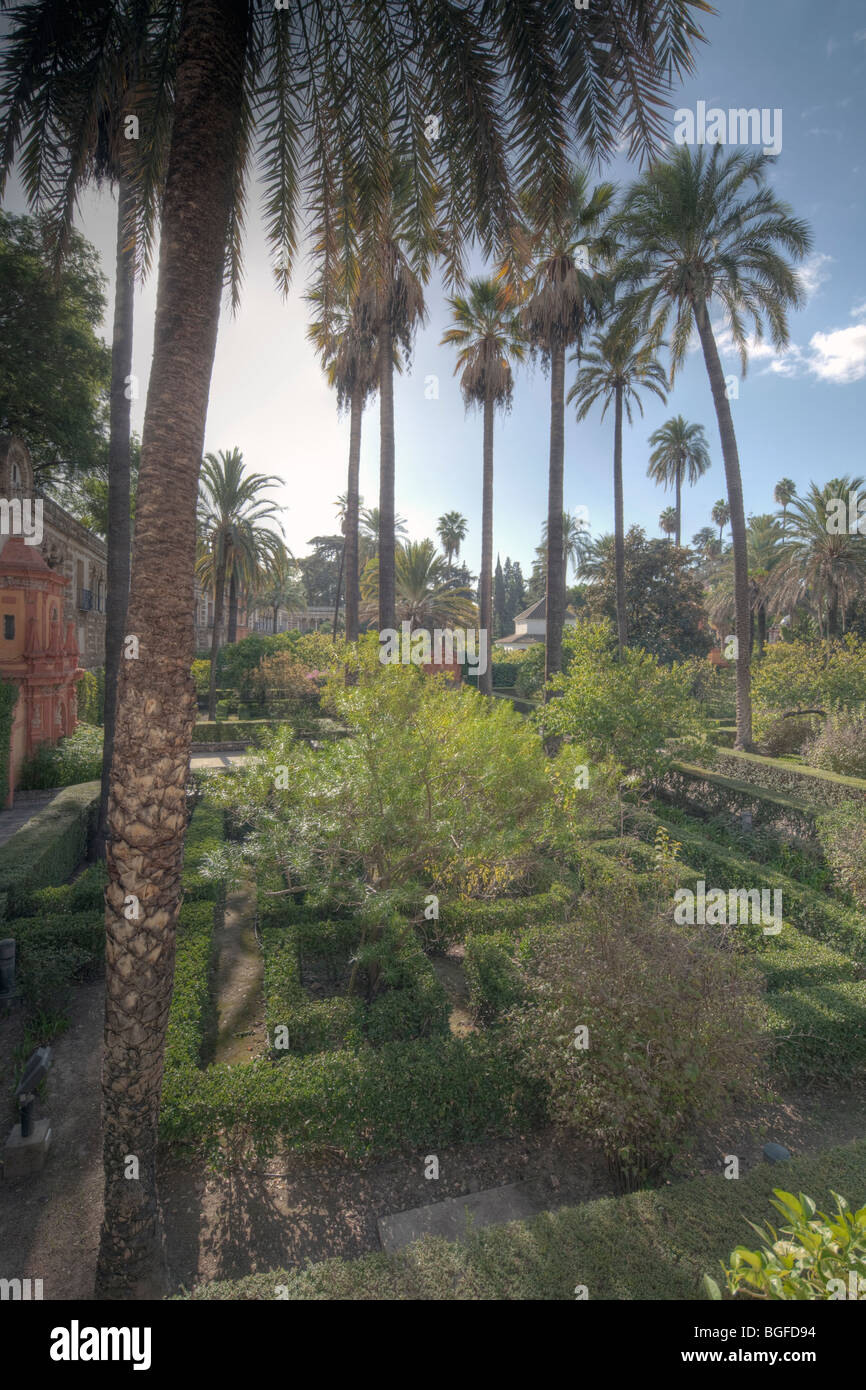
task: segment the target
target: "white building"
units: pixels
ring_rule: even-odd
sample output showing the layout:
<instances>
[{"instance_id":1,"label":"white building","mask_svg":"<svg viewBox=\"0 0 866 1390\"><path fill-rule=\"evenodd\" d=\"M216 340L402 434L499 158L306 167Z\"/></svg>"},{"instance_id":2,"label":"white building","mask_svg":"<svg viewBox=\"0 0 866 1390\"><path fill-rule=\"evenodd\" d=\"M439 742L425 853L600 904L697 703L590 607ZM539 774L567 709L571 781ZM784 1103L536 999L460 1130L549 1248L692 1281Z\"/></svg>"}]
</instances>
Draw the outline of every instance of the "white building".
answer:
<instances>
[{"instance_id":1,"label":"white building","mask_svg":"<svg viewBox=\"0 0 866 1390\"><path fill-rule=\"evenodd\" d=\"M547 601L546 596L515 617L513 633L496 640L495 645L507 651L520 651L538 643L544 643L546 636ZM577 620L575 614L570 610L565 610L564 619L564 627L575 627Z\"/></svg>"}]
</instances>

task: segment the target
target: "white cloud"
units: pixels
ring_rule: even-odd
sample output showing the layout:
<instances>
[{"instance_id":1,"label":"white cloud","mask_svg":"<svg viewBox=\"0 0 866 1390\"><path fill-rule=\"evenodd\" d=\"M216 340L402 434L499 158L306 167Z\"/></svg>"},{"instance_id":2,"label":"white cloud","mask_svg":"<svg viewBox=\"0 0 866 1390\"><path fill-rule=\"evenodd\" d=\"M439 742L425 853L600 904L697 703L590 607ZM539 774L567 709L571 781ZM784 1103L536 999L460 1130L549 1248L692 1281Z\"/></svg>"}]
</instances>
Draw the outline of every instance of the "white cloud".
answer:
<instances>
[{"instance_id":1,"label":"white cloud","mask_svg":"<svg viewBox=\"0 0 866 1390\"><path fill-rule=\"evenodd\" d=\"M819 289L830 277L830 273L827 267L833 262L833 257L822 252L816 252L807 258L799 269L798 274L802 287L807 299L811 299Z\"/></svg>"},{"instance_id":2,"label":"white cloud","mask_svg":"<svg viewBox=\"0 0 866 1390\"><path fill-rule=\"evenodd\" d=\"M809 370L820 379L844 384L866 378L866 322L828 333L815 332L810 341L811 357L808 363Z\"/></svg>"}]
</instances>

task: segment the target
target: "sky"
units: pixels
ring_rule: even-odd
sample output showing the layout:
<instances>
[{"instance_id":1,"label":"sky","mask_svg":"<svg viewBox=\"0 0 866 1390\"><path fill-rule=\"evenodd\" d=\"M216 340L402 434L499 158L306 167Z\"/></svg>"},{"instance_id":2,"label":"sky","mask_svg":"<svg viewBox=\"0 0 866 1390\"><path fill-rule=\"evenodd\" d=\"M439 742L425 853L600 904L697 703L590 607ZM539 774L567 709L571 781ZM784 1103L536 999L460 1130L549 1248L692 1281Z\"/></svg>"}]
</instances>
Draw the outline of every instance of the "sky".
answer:
<instances>
[{"instance_id":1,"label":"sky","mask_svg":"<svg viewBox=\"0 0 866 1390\"><path fill-rule=\"evenodd\" d=\"M808 302L790 316L790 348L779 354L766 344L755 345L744 380L719 310L714 316L726 371L738 377L733 404L747 514L772 511L774 484L785 475L801 490L834 476L866 473L863 438L866 401L866 147L866 0L715 0L718 13L702 20L708 41L698 52L696 74L671 95L670 136L678 109L746 107L781 111L781 151L769 178L774 189L812 227L815 247L802 268ZM336 532L335 498L345 491L349 432L307 339L306 266L299 263L291 296L283 301L273 282L253 187L248 221L245 286L239 315L223 307L210 398L204 450L240 448L250 470L278 476L286 541L301 556L311 536ZM463 557L476 574L480 562L481 417L464 411L451 348L439 346L450 316L442 285L434 276L428 294L429 321L417 334L412 370L395 385L396 501L412 538L434 537L437 517L456 509L469 519ZM528 576L547 510L549 382L539 366L517 368L512 412L496 417L493 552L519 560ZM713 467L683 499L683 539L709 523L712 504L726 492L715 414L702 355L692 350L666 406L650 395L624 440L625 519L659 535L658 514L674 500L646 477L649 435L675 413L705 426ZM594 535L612 530L613 421L598 410L580 425L566 408L565 502L569 510L585 508ZM82 199L77 226L100 252L109 291L104 336L110 338L115 212L112 194L89 192ZM141 431L153 341L156 275L137 290L133 370L140 388L133 406L133 427ZM365 506L378 502L378 406L375 400L364 414L360 487ZM620 155L593 175L625 186L639 172ZM26 210L14 180L5 204L13 213ZM472 274L486 268L475 259Z\"/></svg>"}]
</instances>

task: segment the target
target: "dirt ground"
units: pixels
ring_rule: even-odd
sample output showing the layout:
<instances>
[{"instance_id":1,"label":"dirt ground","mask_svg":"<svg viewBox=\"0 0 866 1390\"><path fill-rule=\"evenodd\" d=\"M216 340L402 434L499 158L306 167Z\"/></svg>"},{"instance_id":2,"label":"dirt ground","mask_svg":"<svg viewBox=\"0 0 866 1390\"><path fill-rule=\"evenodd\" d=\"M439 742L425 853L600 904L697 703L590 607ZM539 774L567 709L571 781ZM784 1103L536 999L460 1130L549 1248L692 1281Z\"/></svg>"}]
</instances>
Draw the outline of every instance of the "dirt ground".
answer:
<instances>
[{"instance_id":1,"label":"dirt ground","mask_svg":"<svg viewBox=\"0 0 866 1390\"><path fill-rule=\"evenodd\" d=\"M279 1266L301 1265L335 1255L352 1258L378 1248L377 1217L452 1196L530 1178L549 1194L549 1208L583 1201L612 1192L606 1167L592 1148L546 1133L439 1150L440 1179L424 1179L424 1153L409 1153L359 1167L333 1155L313 1161L290 1156L269 1161L260 1167L218 1176L199 1164L166 1164L160 1176L172 1292L209 1279L234 1277ZM98 1122L103 988L98 982L75 990L68 1030L54 1042L55 1063L36 1113L51 1116L54 1138L44 1172L32 1179L0 1183L0 1277L42 1278L45 1299L85 1299L90 1296L95 1268L102 1198ZM762 1145L770 1139L785 1143L796 1156L862 1137L866 1131L866 1097L854 1093L788 1094L783 1102L737 1118L715 1134L706 1134L694 1153L680 1162L678 1176L719 1173L723 1154L738 1153L743 1173L762 1160ZM8 1078L12 1049L20 1037L20 1014L0 1019L0 1071ZM14 1119L11 1108L3 1116L7 1133Z\"/></svg>"}]
</instances>

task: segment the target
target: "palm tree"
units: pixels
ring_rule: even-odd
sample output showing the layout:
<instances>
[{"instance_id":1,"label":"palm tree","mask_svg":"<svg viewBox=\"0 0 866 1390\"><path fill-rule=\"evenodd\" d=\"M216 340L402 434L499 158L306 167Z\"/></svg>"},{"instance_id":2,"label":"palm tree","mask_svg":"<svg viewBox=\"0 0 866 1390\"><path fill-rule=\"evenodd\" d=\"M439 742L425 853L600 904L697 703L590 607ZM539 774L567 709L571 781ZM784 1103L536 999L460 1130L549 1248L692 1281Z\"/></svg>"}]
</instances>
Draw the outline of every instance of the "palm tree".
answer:
<instances>
[{"instance_id":1,"label":"palm tree","mask_svg":"<svg viewBox=\"0 0 866 1390\"><path fill-rule=\"evenodd\" d=\"M700 340L716 410L725 467L734 557L737 643L737 748L749 747L752 741L750 664L748 654L750 619L746 528L738 450L724 373L710 316L712 301L721 303L745 372L748 360L747 337L750 322L756 339L762 338L766 321L773 344L780 349L788 342L787 308L803 302L803 286L787 256L801 258L812 246L811 232L771 191L765 180L773 157L741 148L726 153L717 143L710 148L679 146L668 160L653 165L629 191L614 224L627 246L621 270L624 283L633 287L632 307L639 320L649 326L654 342L661 342L672 313L676 319L671 341L671 379L684 361L694 328Z\"/></svg>"},{"instance_id":2,"label":"palm tree","mask_svg":"<svg viewBox=\"0 0 866 1390\"><path fill-rule=\"evenodd\" d=\"M478 623L478 610L467 587L456 583L444 557L438 554L432 540L398 544L395 559L396 602L395 616L400 622L408 621L414 629L450 628L456 625L473 626ZM379 561L371 560L365 569L362 579L362 594L369 607L371 618L379 599Z\"/></svg>"},{"instance_id":3,"label":"palm tree","mask_svg":"<svg viewBox=\"0 0 866 1390\"><path fill-rule=\"evenodd\" d=\"M135 277L139 255L143 271L148 267L168 145L168 125L153 118L151 76L154 66L169 62L175 36L136 23L135 15L117 6L106 6L89 16L86 41L77 8L51 3L17 11L0 67L0 198L16 159L28 204L37 211L48 213L43 224L53 245L58 266L66 253L77 201L87 183L116 188L115 283L109 407L104 732L101 794L95 838L96 853L104 855L118 676L124 635L130 578L131 524L131 400ZM136 164L138 141L123 139L127 117L148 122L148 143L151 147L151 178L142 178ZM94 42L103 50L97 75L91 58Z\"/></svg>"},{"instance_id":4,"label":"palm tree","mask_svg":"<svg viewBox=\"0 0 866 1390\"><path fill-rule=\"evenodd\" d=\"M628 130L631 155L653 156L665 138L660 98L673 80L693 70L703 0L658 7L654 0L633 0L626 10L598 7L590 27L572 5L533 7L529 25L521 6L431 8L395 0L360 6L337 0L327 7L255 7L233 0L197 0L154 8L150 0L129 0L131 14L173 39L140 152L150 178L158 151L157 124L170 122L171 138L162 210L154 348L144 425L127 630L136 636L141 659L122 662L109 810L106 1006L103 1094L104 1207L96 1295L159 1293L156 1130L173 966L194 698L191 677L196 505L213 360L226 268L235 296L241 272L244 195L255 153L264 169L266 230L280 287L288 289L300 241L299 222L311 213L317 254L336 274L343 249L340 209L356 206L362 181L368 216L374 219L388 200L383 158L398 127L412 166L418 206L440 199L452 272L467 240L477 233L486 255L513 224L511 169L549 168L551 187L563 179L569 125L588 160L605 157ZM98 27L80 25L81 9L49 1L16 9L5 41L12 46L41 30L45 7L68 16L88 40ZM101 85L105 43L94 42L90 87ZM143 909L133 936L123 909L133 893ZM139 1183L126 1181L124 1157L132 1152L139 1158ZM399 107L400 119L383 126L383 92ZM431 152L426 117L438 112L439 138ZM97 11L113 26L119 7L106 1ZM46 120L38 136L43 145L55 132Z\"/></svg>"},{"instance_id":5,"label":"palm tree","mask_svg":"<svg viewBox=\"0 0 866 1390\"><path fill-rule=\"evenodd\" d=\"M792 499L788 530L781 548L780 559L774 574L773 594L780 606L788 608L808 597L815 608L822 634L830 638L839 637L846 608L862 590L866 577L866 537L847 529L838 532L831 526L834 500L862 492L866 484L861 477L850 478L846 475L829 481L822 489L812 482L805 497Z\"/></svg>"},{"instance_id":6,"label":"palm tree","mask_svg":"<svg viewBox=\"0 0 866 1390\"><path fill-rule=\"evenodd\" d=\"M663 510L659 518L659 525L661 530L667 537L669 545L677 527L677 516L675 508L669 506Z\"/></svg>"},{"instance_id":7,"label":"palm tree","mask_svg":"<svg viewBox=\"0 0 866 1390\"><path fill-rule=\"evenodd\" d=\"M684 479L692 486L710 468L710 456L702 424L688 424L681 414L670 419L650 436L649 442L653 449L646 474L657 483L674 487L676 523L675 544L679 547L681 543L681 490Z\"/></svg>"},{"instance_id":8,"label":"palm tree","mask_svg":"<svg viewBox=\"0 0 866 1390\"><path fill-rule=\"evenodd\" d=\"M712 519L719 527L719 535L718 540L721 545L724 528L729 524L731 518L731 511L730 507L725 499L719 499L713 506L711 513Z\"/></svg>"},{"instance_id":9,"label":"palm tree","mask_svg":"<svg viewBox=\"0 0 866 1390\"><path fill-rule=\"evenodd\" d=\"M306 603L302 583L298 575L296 562L285 546L281 543L262 572L256 591L256 602L266 605L272 611L272 630L275 635L279 629L279 613L281 608L291 614L304 608Z\"/></svg>"},{"instance_id":10,"label":"palm tree","mask_svg":"<svg viewBox=\"0 0 866 1390\"><path fill-rule=\"evenodd\" d=\"M529 266L520 321L530 343L550 369L550 443L548 497L548 535L547 612L545 682L562 669L562 635L565 601L565 576L563 568L561 536L564 484L565 353L569 346L580 345L586 332L601 320L610 296L608 282L593 267L596 261L610 254L611 246L600 234L601 222L611 205L615 190L611 183L602 183L591 190L586 172L573 168L556 201L540 200L547 187L537 189L537 205L528 197L524 199L525 237Z\"/></svg>"},{"instance_id":11,"label":"palm tree","mask_svg":"<svg viewBox=\"0 0 866 1390\"><path fill-rule=\"evenodd\" d=\"M750 610L750 651L756 634L757 655L762 656L766 642L768 613L775 595L774 571L780 560L782 533L777 519L766 514L749 517L747 529L747 540L749 564ZM727 561L717 574L707 604L708 616L715 627L729 622L735 611L732 556L728 556Z\"/></svg>"},{"instance_id":12,"label":"palm tree","mask_svg":"<svg viewBox=\"0 0 866 1390\"><path fill-rule=\"evenodd\" d=\"M459 348L455 373L460 372L461 389L466 407L479 406L483 412L482 527L481 568L479 579L480 624L489 641L493 628L493 448L494 416L497 405L507 411L510 407L513 393L512 362L524 361L525 348L516 319L513 296L502 280L478 279L469 281L468 295L455 297L448 302L455 320L442 337L442 342ZM439 533L450 565L452 549L458 553L466 528L465 520L456 513L449 513L440 519ZM492 695L492 667L490 662L479 678L479 688L483 694Z\"/></svg>"},{"instance_id":13,"label":"palm tree","mask_svg":"<svg viewBox=\"0 0 866 1390\"><path fill-rule=\"evenodd\" d=\"M703 555L713 553L714 549L718 544L714 529L708 526L700 528L692 537L692 545Z\"/></svg>"},{"instance_id":14,"label":"palm tree","mask_svg":"<svg viewBox=\"0 0 866 1390\"><path fill-rule=\"evenodd\" d=\"M627 642L625 586L624 517L622 458L622 417L624 406L630 426L633 422L632 409L635 405L643 416L643 407L640 394L643 389L652 391L665 403L667 383L666 374L653 354L635 333L619 322L594 338L589 351L576 358L581 366L578 375L568 394L567 401L577 405L577 418L582 421L597 402L603 401L602 420L612 401L614 406L614 450L615 576L618 650L620 655Z\"/></svg>"},{"instance_id":15,"label":"palm tree","mask_svg":"<svg viewBox=\"0 0 866 1390\"><path fill-rule=\"evenodd\" d=\"M365 549L369 552L367 558L378 557L379 550L380 524L380 515L378 506L373 508L360 508L359 513L359 534ZM402 539L406 534L406 519L399 515L395 515L393 526L395 537Z\"/></svg>"},{"instance_id":16,"label":"palm tree","mask_svg":"<svg viewBox=\"0 0 866 1390\"><path fill-rule=\"evenodd\" d=\"M376 375L379 387L380 424L379 569L379 628L394 628L395 499L394 356L409 364L417 324L427 321L424 288L430 276L432 263L443 250L434 200L419 206L415 198L414 171L409 163L391 155L387 157L387 201L361 228L360 263L366 268L358 305L363 321L370 324L377 343Z\"/></svg>"},{"instance_id":17,"label":"palm tree","mask_svg":"<svg viewBox=\"0 0 866 1390\"><path fill-rule=\"evenodd\" d=\"M569 564L572 568L574 573L578 573L591 543L588 526L584 521L565 509L562 515L562 562L564 578L567 582ZM535 551L543 560L545 571L547 567L548 533L548 522L546 518L542 526L542 543Z\"/></svg>"},{"instance_id":18,"label":"palm tree","mask_svg":"<svg viewBox=\"0 0 866 1390\"><path fill-rule=\"evenodd\" d=\"M341 586L345 575L345 631L347 641L356 642L359 631L359 474L363 410L377 386L375 340L357 300L352 308L335 306L327 317L321 313L308 329L308 337L317 349L324 365L329 383L337 392L338 411L348 407L350 418L348 482L343 514L340 518L344 537L335 605L334 636L336 641ZM326 297L323 286L309 296L312 302L320 305Z\"/></svg>"},{"instance_id":19,"label":"palm tree","mask_svg":"<svg viewBox=\"0 0 866 1390\"><path fill-rule=\"evenodd\" d=\"M261 523L274 517L277 510L276 504L261 497L263 490L281 483L277 477L246 473L242 453L236 447L228 452L208 453L203 460L201 476L201 529L206 545L206 559L199 564L199 577L211 579L214 595L214 614L207 718L214 721L216 710L217 659L222 628L226 579L237 573L244 563L248 575L254 573L263 554L276 555L279 538Z\"/></svg>"},{"instance_id":20,"label":"palm tree","mask_svg":"<svg viewBox=\"0 0 866 1390\"><path fill-rule=\"evenodd\" d=\"M796 495L796 485L791 479L784 477L776 485L774 491L774 499L776 503L782 510L782 524L783 534L786 529L787 515L787 508Z\"/></svg>"},{"instance_id":21,"label":"palm tree","mask_svg":"<svg viewBox=\"0 0 866 1390\"><path fill-rule=\"evenodd\" d=\"M445 555L447 563L450 569L454 558L459 558L460 549L467 533L468 525L467 519L460 513L455 510L446 513L439 517L436 528L437 533Z\"/></svg>"}]
</instances>

